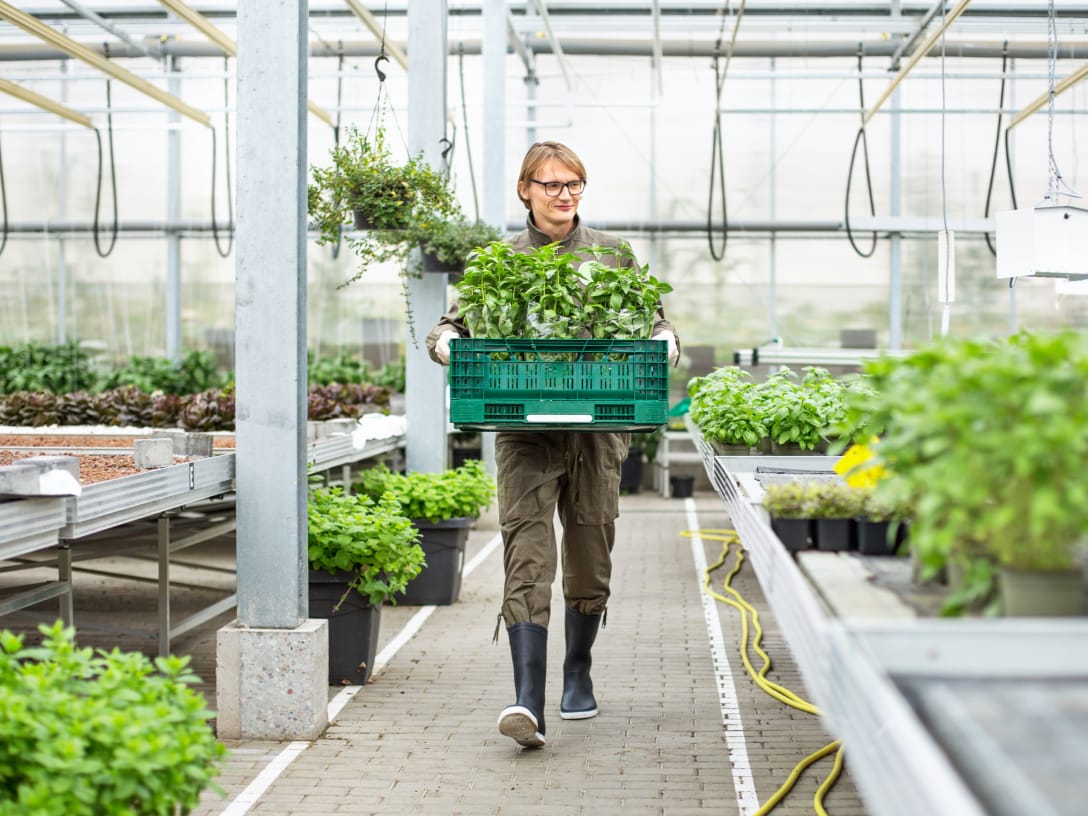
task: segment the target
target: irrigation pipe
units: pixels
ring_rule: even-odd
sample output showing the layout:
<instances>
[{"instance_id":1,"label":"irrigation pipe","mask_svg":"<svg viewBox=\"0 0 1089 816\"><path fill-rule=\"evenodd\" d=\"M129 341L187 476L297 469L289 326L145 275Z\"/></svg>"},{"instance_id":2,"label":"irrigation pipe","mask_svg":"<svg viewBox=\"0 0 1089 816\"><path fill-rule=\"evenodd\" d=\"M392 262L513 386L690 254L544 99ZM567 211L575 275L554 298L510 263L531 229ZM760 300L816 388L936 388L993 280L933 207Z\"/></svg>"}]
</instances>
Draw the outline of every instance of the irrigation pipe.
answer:
<instances>
[{"instance_id":1,"label":"irrigation pipe","mask_svg":"<svg viewBox=\"0 0 1089 816\"><path fill-rule=\"evenodd\" d=\"M682 536L722 542L722 549L718 560L705 569L704 590L710 596L737 609L741 616L741 637L740 654L746 670L758 688L777 700L800 711L819 716L819 709L799 695L766 677L772 662L761 644L763 634L758 612L730 583L741 569L746 557L736 530L728 529L693 530L683 531ZM823 806L823 799L841 773L843 764L843 745L837 740L824 746L801 760L778 790L756 812L753 816L767 816L788 794L806 768L833 752L836 756L832 770L814 794L813 805L818 816L829 816ZM730 595L723 595L711 589L711 573L725 565L733 544L737 545L735 561L723 580L723 589ZM755 634L752 640L752 651L759 655L763 663L759 670L754 667L749 656L749 615L752 619L752 628Z\"/></svg>"}]
</instances>

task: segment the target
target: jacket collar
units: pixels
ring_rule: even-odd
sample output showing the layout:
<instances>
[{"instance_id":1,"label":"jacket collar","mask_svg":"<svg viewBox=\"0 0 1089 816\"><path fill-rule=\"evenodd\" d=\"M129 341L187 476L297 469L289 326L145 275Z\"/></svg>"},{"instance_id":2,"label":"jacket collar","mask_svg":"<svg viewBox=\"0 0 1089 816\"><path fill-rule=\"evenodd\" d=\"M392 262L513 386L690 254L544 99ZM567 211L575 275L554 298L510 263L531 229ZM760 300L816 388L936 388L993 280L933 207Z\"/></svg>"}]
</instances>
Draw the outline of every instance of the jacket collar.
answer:
<instances>
[{"instance_id":1,"label":"jacket collar","mask_svg":"<svg viewBox=\"0 0 1089 816\"><path fill-rule=\"evenodd\" d=\"M527 228L531 237L532 243L536 246L544 246L554 242L551 238L536 226L532 219L532 213L529 213L526 220ZM572 228L564 238L559 242L562 246L566 247L572 243L581 228L581 221L580 216L576 213L574 217Z\"/></svg>"}]
</instances>

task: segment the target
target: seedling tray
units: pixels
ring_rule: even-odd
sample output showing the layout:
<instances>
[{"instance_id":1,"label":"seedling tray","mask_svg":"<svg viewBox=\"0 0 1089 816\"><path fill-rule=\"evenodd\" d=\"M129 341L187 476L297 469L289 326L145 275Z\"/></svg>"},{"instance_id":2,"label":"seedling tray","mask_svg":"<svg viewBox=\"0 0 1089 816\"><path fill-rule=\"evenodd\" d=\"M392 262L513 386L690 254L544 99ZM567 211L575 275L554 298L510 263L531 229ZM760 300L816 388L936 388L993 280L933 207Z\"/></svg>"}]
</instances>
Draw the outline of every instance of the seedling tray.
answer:
<instances>
[{"instance_id":1,"label":"seedling tray","mask_svg":"<svg viewBox=\"0 0 1089 816\"><path fill-rule=\"evenodd\" d=\"M451 341L450 392L450 420L457 429L479 431L515 431L566 430L596 432L651 431L667 422L669 378L666 342L647 340L567 340L470 338Z\"/></svg>"}]
</instances>

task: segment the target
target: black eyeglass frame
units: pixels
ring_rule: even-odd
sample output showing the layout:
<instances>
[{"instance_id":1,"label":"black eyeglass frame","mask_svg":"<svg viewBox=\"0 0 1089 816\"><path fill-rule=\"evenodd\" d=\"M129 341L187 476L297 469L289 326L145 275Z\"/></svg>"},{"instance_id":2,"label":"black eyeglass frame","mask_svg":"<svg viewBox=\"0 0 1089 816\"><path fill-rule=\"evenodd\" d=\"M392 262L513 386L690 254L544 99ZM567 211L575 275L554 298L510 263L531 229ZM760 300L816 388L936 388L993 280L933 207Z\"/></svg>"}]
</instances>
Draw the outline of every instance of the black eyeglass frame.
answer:
<instances>
[{"instance_id":1,"label":"black eyeglass frame","mask_svg":"<svg viewBox=\"0 0 1089 816\"><path fill-rule=\"evenodd\" d=\"M558 197L563 189L566 188L573 198L583 194L587 183L585 179L578 179L567 182L549 181L548 182L534 179L529 180L540 185L544 188L545 194L549 197ZM549 185L560 185L554 193L548 191ZM572 185L578 185L579 189L576 191L572 189Z\"/></svg>"}]
</instances>

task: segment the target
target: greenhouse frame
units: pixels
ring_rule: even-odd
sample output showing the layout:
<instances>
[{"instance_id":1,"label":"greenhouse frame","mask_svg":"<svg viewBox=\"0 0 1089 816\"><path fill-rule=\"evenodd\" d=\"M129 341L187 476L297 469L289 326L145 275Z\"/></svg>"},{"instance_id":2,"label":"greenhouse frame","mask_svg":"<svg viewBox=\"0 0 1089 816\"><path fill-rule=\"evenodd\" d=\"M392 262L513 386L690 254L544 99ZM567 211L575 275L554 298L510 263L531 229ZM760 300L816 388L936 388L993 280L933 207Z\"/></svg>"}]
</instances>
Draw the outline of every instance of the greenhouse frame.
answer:
<instances>
[{"instance_id":1,"label":"greenhouse frame","mask_svg":"<svg viewBox=\"0 0 1089 816\"><path fill-rule=\"evenodd\" d=\"M1089 20L1082 0L0 0L0 812L421 813L638 812L1042 816L1086 813L1088 766L1086 329L1089 327ZM520 242L549 199L621 249L569 247L559 266ZM408 219L391 226L368 225L358 203L345 204L369 152L409 172L384 205ZM571 712L580 615L594 606L592 710ZM579 552L594 535L607 542L601 607L580 595ZM50 694L97 700L100 693L118 713L58 727ZM561 175L518 179L524 155L558 141L586 165L550 159ZM519 657L519 626L551 631L537 686ZM433 256L444 229L475 224L477 235L452 266ZM1014 575L1067 582L1031 585L1032 599L1056 605L1040 612L1006 596ZM525 580L527 536L557 539ZM598 470L599 441L628 448L626 462ZM540 584L545 608L521 608L518 581ZM171 687L178 714L151 714L150 696ZM103 693L128 653L128 691ZM87 662L69 681L36 665ZM514 663L492 645L505 618ZM843 521L843 545L831 542L831 521ZM193 740L188 759L163 746ZM66 642L103 651L75 658Z\"/></svg>"}]
</instances>

